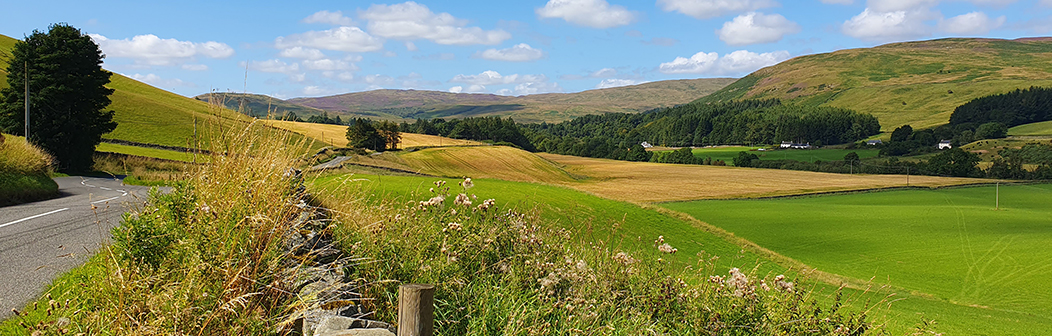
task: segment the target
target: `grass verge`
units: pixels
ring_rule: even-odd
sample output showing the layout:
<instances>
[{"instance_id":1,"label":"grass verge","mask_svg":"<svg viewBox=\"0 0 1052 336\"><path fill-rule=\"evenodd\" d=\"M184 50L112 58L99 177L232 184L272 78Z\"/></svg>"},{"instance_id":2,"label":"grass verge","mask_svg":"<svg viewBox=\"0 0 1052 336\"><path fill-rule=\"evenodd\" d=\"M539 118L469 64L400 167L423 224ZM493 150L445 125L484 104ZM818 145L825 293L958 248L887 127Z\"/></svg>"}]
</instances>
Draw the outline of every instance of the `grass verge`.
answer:
<instances>
[{"instance_id":1,"label":"grass verge","mask_svg":"<svg viewBox=\"0 0 1052 336\"><path fill-rule=\"evenodd\" d=\"M30 145L22 138L4 134L0 134L0 206L27 202L45 199L57 195L58 191L58 186L51 178L53 159L37 147Z\"/></svg>"}]
</instances>

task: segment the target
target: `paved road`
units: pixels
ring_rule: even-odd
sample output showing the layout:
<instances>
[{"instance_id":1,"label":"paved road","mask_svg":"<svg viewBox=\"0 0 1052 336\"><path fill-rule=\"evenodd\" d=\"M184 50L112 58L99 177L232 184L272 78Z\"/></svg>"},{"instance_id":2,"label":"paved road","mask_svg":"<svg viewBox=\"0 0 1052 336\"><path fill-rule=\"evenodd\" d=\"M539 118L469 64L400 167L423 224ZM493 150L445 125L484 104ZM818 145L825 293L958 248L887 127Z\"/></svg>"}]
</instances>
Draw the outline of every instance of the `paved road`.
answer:
<instances>
[{"instance_id":1,"label":"paved road","mask_svg":"<svg viewBox=\"0 0 1052 336\"><path fill-rule=\"evenodd\" d=\"M141 207L146 198L149 188L136 186L124 186L120 180L114 179L75 177L61 177L55 179L63 196L55 199L0 208L0 319L11 317L11 308L19 308L38 297L48 283L58 275L82 263L99 248L100 243L109 241L111 228L119 224L121 214L132 207Z\"/></svg>"}]
</instances>

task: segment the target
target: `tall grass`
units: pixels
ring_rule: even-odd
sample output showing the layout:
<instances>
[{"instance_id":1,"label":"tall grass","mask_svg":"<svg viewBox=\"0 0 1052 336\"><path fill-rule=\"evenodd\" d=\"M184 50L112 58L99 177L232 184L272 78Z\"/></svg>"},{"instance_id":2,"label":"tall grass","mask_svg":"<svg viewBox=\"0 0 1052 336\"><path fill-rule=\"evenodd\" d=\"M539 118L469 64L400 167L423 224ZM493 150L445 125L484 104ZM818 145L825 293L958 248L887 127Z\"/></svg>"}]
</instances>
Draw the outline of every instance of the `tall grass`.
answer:
<instances>
[{"instance_id":1,"label":"tall grass","mask_svg":"<svg viewBox=\"0 0 1052 336\"><path fill-rule=\"evenodd\" d=\"M125 175L124 183L129 184L153 186L157 185L170 185L190 178L192 172L199 168L189 163L146 157L113 153L96 153L94 157L95 163L92 170L112 175Z\"/></svg>"},{"instance_id":2,"label":"tall grass","mask_svg":"<svg viewBox=\"0 0 1052 336\"><path fill-rule=\"evenodd\" d=\"M53 167L54 159L41 149L26 142L24 138L0 134L0 205L12 204L46 198L57 193L58 186L50 177Z\"/></svg>"}]
</instances>

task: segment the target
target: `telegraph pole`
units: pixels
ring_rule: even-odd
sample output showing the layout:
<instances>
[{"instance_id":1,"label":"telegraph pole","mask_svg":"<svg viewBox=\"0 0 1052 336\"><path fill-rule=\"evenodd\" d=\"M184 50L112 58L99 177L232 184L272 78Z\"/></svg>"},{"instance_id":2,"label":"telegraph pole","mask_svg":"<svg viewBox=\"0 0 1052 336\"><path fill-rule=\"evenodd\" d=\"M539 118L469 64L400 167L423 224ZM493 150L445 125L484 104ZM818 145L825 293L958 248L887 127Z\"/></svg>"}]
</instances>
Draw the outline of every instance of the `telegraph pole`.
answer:
<instances>
[{"instance_id":1,"label":"telegraph pole","mask_svg":"<svg viewBox=\"0 0 1052 336\"><path fill-rule=\"evenodd\" d=\"M24 133L27 143L29 143L30 135L29 131L30 129L30 111L29 92L28 69L28 63L26 60L24 69L25 85L25 98L24 96L25 103L25 129Z\"/></svg>"}]
</instances>

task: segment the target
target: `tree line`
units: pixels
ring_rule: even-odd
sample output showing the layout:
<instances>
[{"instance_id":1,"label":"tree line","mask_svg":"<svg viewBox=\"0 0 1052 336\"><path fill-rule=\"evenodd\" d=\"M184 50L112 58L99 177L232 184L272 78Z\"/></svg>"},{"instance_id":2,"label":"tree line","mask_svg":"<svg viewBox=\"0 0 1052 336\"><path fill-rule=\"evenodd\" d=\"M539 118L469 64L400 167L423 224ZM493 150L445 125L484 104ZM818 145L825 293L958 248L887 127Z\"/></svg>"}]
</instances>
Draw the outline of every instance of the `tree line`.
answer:
<instances>
[{"instance_id":1,"label":"tree line","mask_svg":"<svg viewBox=\"0 0 1052 336\"><path fill-rule=\"evenodd\" d=\"M613 113L585 116L557 124L540 123L523 125L532 143L541 151L560 154L640 161L650 160L650 155L634 153L640 143L647 142L654 145L679 147L736 144L768 144L786 141L811 143L815 145L830 145L851 142L879 133L880 125L876 118L870 115L840 108L785 105L778 100L745 100L718 104L702 104L694 103L637 114Z\"/></svg>"},{"instance_id":2,"label":"tree line","mask_svg":"<svg viewBox=\"0 0 1052 336\"><path fill-rule=\"evenodd\" d=\"M977 98L957 107L951 115L949 125L966 127L974 130L983 124L994 122L1010 127L1031 123L1052 120L1052 88L1031 87L1027 89L1018 89L1010 92Z\"/></svg>"},{"instance_id":3,"label":"tree line","mask_svg":"<svg viewBox=\"0 0 1052 336\"><path fill-rule=\"evenodd\" d=\"M534 144L525 135L522 128L511 118L504 119L500 117L469 117L470 118L444 120L440 118L428 120L418 119L413 123L401 123L400 128L401 132L435 135L458 139L481 141L491 141L497 144L509 145L530 151L536 151Z\"/></svg>"}]
</instances>

